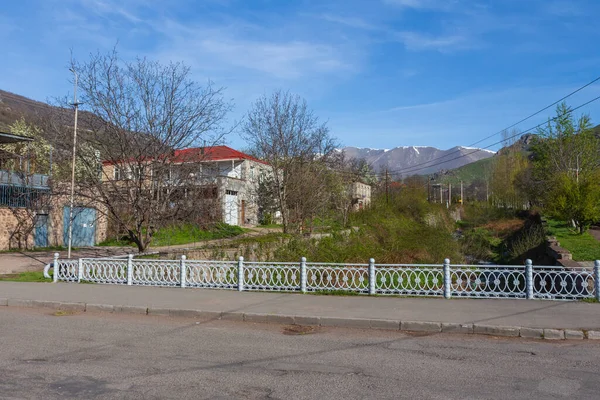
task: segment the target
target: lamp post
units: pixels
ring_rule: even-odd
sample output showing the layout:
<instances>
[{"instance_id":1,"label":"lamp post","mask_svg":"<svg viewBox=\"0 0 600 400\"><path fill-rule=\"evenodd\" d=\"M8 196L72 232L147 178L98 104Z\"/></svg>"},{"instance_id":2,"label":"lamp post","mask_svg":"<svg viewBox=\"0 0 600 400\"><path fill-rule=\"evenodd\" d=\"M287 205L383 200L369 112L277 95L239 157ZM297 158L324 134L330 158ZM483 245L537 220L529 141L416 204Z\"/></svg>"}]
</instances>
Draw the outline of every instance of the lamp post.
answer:
<instances>
[{"instance_id":1,"label":"lamp post","mask_svg":"<svg viewBox=\"0 0 600 400\"><path fill-rule=\"evenodd\" d=\"M69 218L68 235L68 252L67 256L70 260L71 256L72 244L73 216L74 198L75 173L76 157L77 126L78 113L77 88L78 76L75 70L72 67L70 70L74 75L74 100L73 105L75 109L73 142L71 179L70 198Z\"/></svg>"}]
</instances>

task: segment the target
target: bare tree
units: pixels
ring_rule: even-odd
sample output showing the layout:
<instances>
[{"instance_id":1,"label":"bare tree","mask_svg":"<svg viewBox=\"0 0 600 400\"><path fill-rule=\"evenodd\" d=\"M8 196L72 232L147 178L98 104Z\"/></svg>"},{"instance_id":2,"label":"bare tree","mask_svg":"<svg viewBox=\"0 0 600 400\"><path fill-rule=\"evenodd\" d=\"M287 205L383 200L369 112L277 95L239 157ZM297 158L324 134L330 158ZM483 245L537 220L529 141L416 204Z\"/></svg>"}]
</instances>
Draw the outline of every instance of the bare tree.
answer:
<instances>
[{"instance_id":1,"label":"bare tree","mask_svg":"<svg viewBox=\"0 0 600 400\"><path fill-rule=\"evenodd\" d=\"M137 246L140 252L146 249L157 229L182 219L200 218L199 211L209 209L200 205L208 203L215 204L217 191L211 188L217 184L204 175L199 162L203 154L174 155L176 150L195 145L218 142L225 133L222 128L231 106L223 97L223 89L214 87L210 82L204 86L190 79L190 69L181 63L162 64L144 59L125 63L114 50L107 54L92 54L87 62L72 61L71 67L78 76L83 111L89 111L80 131L81 140L77 152L78 163L77 196L93 200L99 205L97 209L108 217L118 231L125 233ZM55 128L65 137L63 117Z\"/></svg>"},{"instance_id":2,"label":"bare tree","mask_svg":"<svg viewBox=\"0 0 600 400\"><path fill-rule=\"evenodd\" d=\"M328 165L337 146L336 142L329 134L329 130L325 123L321 123L308 106L305 100L288 92L278 90L269 96L265 95L258 99L249 112L242 129L242 134L255 155L267 162L270 167L270 180L273 195L282 218L284 232L297 231L314 215L314 211L319 205L320 186L314 186L323 181L318 177L326 171L322 168Z\"/></svg>"}]
</instances>

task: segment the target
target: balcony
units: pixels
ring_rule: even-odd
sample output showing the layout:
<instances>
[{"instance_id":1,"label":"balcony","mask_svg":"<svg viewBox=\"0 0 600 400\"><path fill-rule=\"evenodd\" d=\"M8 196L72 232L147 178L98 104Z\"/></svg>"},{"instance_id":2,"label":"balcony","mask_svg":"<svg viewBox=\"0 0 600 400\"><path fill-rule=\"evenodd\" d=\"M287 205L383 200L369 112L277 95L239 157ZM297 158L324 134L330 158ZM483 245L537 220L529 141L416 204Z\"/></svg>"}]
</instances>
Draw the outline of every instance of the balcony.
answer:
<instances>
[{"instance_id":1,"label":"balcony","mask_svg":"<svg viewBox=\"0 0 600 400\"><path fill-rule=\"evenodd\" d=\"M42 189L49 189L48 180L50 176L43 174L28 174L21 172L4 170L0 170L0 185L4 186L5 185L25 187L35 188Z\"/></svg>"}]
</instances>

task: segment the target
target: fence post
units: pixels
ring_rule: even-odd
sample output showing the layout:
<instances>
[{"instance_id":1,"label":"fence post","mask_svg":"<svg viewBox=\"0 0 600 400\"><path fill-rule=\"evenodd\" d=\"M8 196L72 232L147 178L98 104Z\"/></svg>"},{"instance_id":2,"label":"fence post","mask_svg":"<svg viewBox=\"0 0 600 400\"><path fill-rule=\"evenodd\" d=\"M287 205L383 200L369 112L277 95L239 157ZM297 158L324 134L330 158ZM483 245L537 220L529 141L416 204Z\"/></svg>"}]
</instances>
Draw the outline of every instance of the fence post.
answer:
<instances>
[{"instance_id":1,"label":"fence post","mask_svg":"<svg viewBox=\"0 0 600 400\"><path fill-rule=\"evenodd\" d=\"M78 261L78 273L77 282L80 283L82 279L83 275L83 262L82 258L79 258Z\"/></svg>"},{"instance_id":2,"label":"fence post","mask_svg":"<svg viewBox=\"0 0 600 400\"><path fill-rule=\"evenodd\" d=\"M529 299L533 299L534 297L533 273L533 269L532 260L527 258L525 267L526 289L526 298Z\"/></svg>"},{"instance_id":3,"label":"fence post","mask_svg":"<svg viewBox=\"0 0 600 400\"><path fill-rule=\"evenodd\" d=\"M594 264L594 271L595 291L595 296L596 300L600 302L600 260L596 260Z\"/></svg>"},{"instance_id":4,"label":"fence post","mask_svg":"<svg viewBox=\"0 0 600 400\"><path fill-rule=\"evenodd\" d=\"M244 258L243 256L240 256L238 262L238 291L240 291L240 292L244 290L244 266L243 262Z\"/></svg>"},{"instance_id":5,"label":"fence post","mask_svg":"<svg viewBox=\"0 0 600 400\"><path fill-rule=\"evenodd\" d=\"M444 258L443 271L443 290L444 298L446 299L450 299L451 297L451 284L450 263L450 259L446 258L445 260Z\"/></svg>"},{"instance_id":6,"label":"fence post","mask_svg":"<svg viewBox=\"0 0 600 400\"><path fill-rule=\"evenodd\" d=\"M306 294L307 290L307 278L306 261L306 257L302 257L301 260L300 268L301 288L301 292Z\"/></svg>"},{"instance_id":7,"label":"fence post","mask_svg":"<svg viewBox=\"0 0 600 400\"><path fill-rule=\"evenodd\" d=\"M54 253L53 272L53 282L56 283L58 282L59 268L58 262L59 258L59 253Z\"/></svg>"},{"instance_id":8,"label":"fence post","mask_svg":"<svg viewBox=\"0 0 600 400\"><path fill-rule=\"evenodd\" d=\"M186 269L186 265L185 260L186 262L186 256L182 254L180 262L180 285L183 289L187 286L186 281L186 274L187 276Z\"/></svg>"},{"instance_id":9,"label":"fence post","mask_svg":"<svg viewBox=\"0 0 600 400\"><path fill-rule=\"evenodd\" d=\"M130 285L130 287L133 283L133 254L129 254L128 256L127 267L127 285Z\"/></svg>"},{"instance_id":10,"label":"fence post","mask_svg":"<svg viewBox=\"0 0 600 400\"><path fill-rule=\"evenodd\" d=\"M375 295L376 293L376 279L375 266L375 262L374 258L370 258L369 263L369 294L371 295Z\"/></svg>"}]
</instances>

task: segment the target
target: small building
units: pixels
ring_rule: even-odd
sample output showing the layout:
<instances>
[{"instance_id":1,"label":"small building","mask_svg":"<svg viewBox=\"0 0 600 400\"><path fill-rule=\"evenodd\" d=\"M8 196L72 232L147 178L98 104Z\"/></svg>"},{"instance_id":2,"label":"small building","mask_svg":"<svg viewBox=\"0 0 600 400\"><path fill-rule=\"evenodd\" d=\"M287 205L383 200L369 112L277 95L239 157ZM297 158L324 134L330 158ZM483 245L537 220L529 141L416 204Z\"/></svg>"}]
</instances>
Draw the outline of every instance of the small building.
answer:
<instances>
[{"instance_id":1,"label":"small building","mask_svg":"<svg viewBox=\"0 0 600 400\"><path fill-rule=\"evenodd\" d=\"M69 197L53 193L51 186L51 155L49 171L36 171L36 160L26 154L15 154L6 150L6 145L33 142L34 138L0 132L0 250L15 248L24 249L66 245L68 240L69 212ZM93 246L104 239L106 234L106 218L94 208L76 199L73 215L72 247Z\"/></svg>"},{"instance_id":2,"label":"small building","mask_svg":"<svg viewBox=\"0 0 600 400\"><path fill-rule=\"evenodd\" d=\"M352 207L354 211L358 211L369 206L371 202L371 186L361 181L356 181L352 183L351 193L352 201Z\"/></svg>"}]
</instances>

